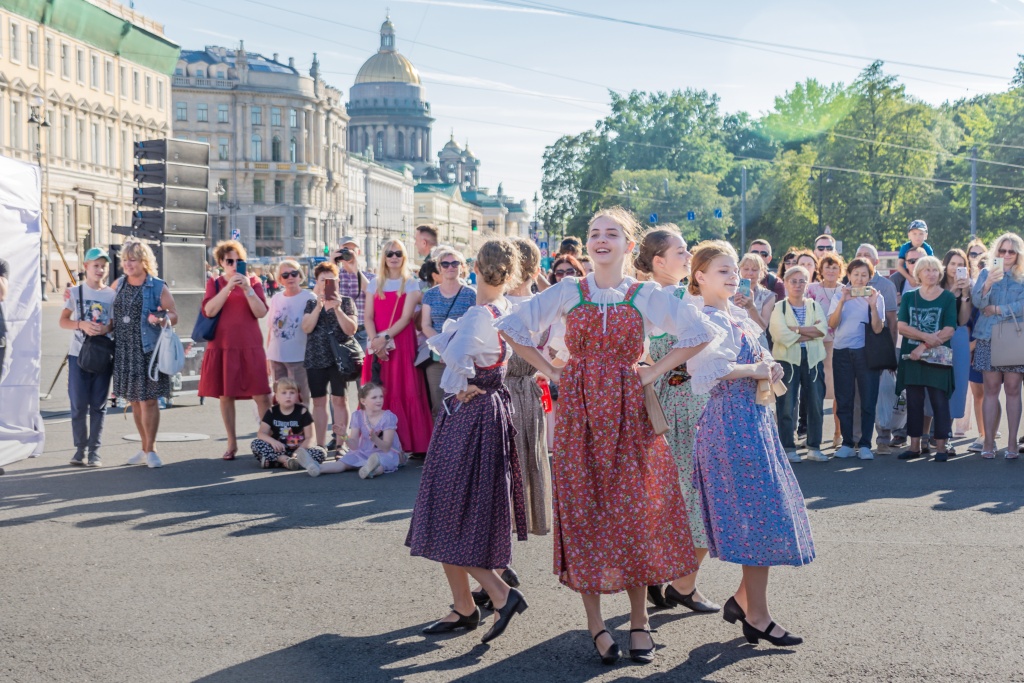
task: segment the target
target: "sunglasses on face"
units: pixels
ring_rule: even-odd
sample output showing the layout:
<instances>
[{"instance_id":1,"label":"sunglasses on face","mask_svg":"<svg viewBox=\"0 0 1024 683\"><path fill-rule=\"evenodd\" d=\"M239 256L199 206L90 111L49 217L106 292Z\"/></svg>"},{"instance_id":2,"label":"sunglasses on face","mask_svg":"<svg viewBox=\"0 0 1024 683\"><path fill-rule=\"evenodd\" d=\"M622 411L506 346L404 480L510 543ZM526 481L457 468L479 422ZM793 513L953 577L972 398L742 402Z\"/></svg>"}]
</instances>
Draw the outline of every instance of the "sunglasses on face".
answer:
<instances>
[{"instance_id":1,"label":"sunglasses on face","mask_svg":"<svg viewBox=\"0 0 1024 683\"><path fill-rule=\"evenodd\" d=\"M784 264L789 265L793 263L794 263L795 259L791 257L789 258L784 259Z\"/></svg>"},{"instance_id":2,"label":"sunglasses on face","mask_svg":"<svg viewBox=\"0 0 1024 683\"><path fill-rule=\"evenodd\" d=\"M834 247L830 245L818 245L817 247L816 245L816 250L821 251L833 251Z\"/></svg>"},{"instance_id":3,"label":"sunglasses on face","mask_svg":"<svg viewBox=\"0 0 1024 683\"><path fill-rule=\"evenodd\" d=\"M236 261L242 260L243 259L228 258L224 258L223 262L228 265L232 265L232 266L236 264Z\"/></svg>"},{"instance_id":4,"label":"sunglasses on face","mask_svg":"<svg viewBox=\"0 0 1024 683\"><path fill-rule=\"evenodd\" d=\"M404 252L400 251L387 251L384 255L388 258L396 258L404 256Z\"/></svg>"},{"instance_id":5,"label":"sunglasses on face","mask_svg":"<svg viewBox=\"0 0 1024 683\"><path fill-rule=\"evenodd\" d=\"M906 263L912 265L917 263L919 259L915 258L913 259L906 259Z\"/></svg>"},{"instance_id":6,"label":"sunglasses on face","mask_svg":"<svg viewBox=\"0 0 1024 683\"><path fill-rule=\"evenodd\" d=\"M556 278L560 278L566 276L576 276L577 272L575 269L572 268L568 269L555 270L554 273Z\"/></svg>"},{"instance_id":7,"label":"sunglasses on face","mask_svg":"<svg viewBox=\"0 0 1024 683\"><path fill-rule=\"evenodd\" d=\"M457 268L461 266L461 262L457 261L441 261L437 264L444 269Z\"/></svg>"},{"instance_id":8,"label":"sunglasses on face","mask_svg":"<svg viewBox=\"0 0 1024 683\"><path fill-rule=\"evenodd\" d=\"M755 250L750 253L759 254L762 258L766 258L770 257L770 252L766 251Z\"/></svg>"},{"instance_id":9,"label":"sunglasses on face","mask_svg":"<svg viewBox=\"0 0 1024 683\"><path fill-rule=\"evenodd\" d=\"M291 271L287 271L280 273L280 277L285 279L290 278L297 278L301 275L300 271L293 270Z\"/></svg>"},{"instance_id":10,"label":"sunglasses on face","mask_svg":"<svg viewBox=\"0 0 1024 683\"><path fill-rule=\"evenodd\" d=\"M969 257L973 259L982 256L984 252L969 252Z\"/></svg>"},{"instance_id":11,"label":"sunglasses on face","mask_svg":"<svg viewBox=\"0 0 1024 683\"><path fill-rule=\"evenodd\" d=\"M1006 256L1013 255L1017 253L1017 251L1012 249L998 249L998 255L1002 256Z\"/></svg>"}]
</instances>

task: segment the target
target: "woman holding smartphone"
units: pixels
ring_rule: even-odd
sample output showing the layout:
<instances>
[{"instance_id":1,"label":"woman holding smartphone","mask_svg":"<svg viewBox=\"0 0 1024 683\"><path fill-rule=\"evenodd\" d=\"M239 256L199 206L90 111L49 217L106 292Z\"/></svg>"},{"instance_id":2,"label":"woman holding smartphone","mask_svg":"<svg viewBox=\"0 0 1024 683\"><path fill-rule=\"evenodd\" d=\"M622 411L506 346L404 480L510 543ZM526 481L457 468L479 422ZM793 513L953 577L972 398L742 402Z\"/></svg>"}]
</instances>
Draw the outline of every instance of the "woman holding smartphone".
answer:
<instances>
[{"instance_id":1,"label":"woman holding smartphone","mask_svg":"<svg viewBox=\"0 0 1024 683\"><path fill-rule=\"evenodd\" d=\"M941 288L952 293L956 299L957 315L957 325L951 343L953 358L954 391L949 401L950 412L952 421L965 416L970 374L971 346L968 325L973 313L973 306L971 302L971 289L972 283L968 255L960 249L951 249L945 255L942 262L943 268L940 283ZM935 434L934 437L952 436Z\"/></svg>"},{"instance_id":2,"label":"woman holding smartphone","mask_svg":"<svg viewBox=\"0 0 1024 683\"><path fill-rule=\"evenodd\" d=\"M760 285L767 272L767 267L763 259L758 254L748 253L741 258L739 263L740 285L733 299L734 303L739 307L764 331L768 328L777 297L774 292ZM767 346L767 339L762 333L761 344Z\"/></svg>"}]
</instances>

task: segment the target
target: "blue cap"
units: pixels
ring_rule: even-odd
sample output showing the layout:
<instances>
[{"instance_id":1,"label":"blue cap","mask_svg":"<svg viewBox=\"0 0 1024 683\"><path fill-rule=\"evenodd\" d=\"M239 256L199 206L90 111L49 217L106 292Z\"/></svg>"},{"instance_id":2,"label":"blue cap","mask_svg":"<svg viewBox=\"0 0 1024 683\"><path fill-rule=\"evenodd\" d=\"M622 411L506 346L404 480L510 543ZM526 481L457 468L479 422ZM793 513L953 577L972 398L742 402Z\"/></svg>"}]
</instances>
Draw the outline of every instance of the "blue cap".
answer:
<instances>
[{"instance_id":1,"label":"blue cap","mask_svg":"<svg viewBox=\"0 0 1024 683\"><path fill-rule=\"evenodd\" d=\"M927 233L928 231L928 227L925 221L919 219L911 222L908 228L908 231L917 229Z\"/></svg>"},{"instance_id":2,"label":"blue cap","mask_svg":"<svg viewBox=\"0 0 1024 683\"><path fill-rule=\"evenodd\" d=\"M107 251L98 247L93 247L87 251L84 257L84 261L87 262L94 261L100 259L104 259L109 263L111 259L110 258Z\"/></svg>"}]
</instances>

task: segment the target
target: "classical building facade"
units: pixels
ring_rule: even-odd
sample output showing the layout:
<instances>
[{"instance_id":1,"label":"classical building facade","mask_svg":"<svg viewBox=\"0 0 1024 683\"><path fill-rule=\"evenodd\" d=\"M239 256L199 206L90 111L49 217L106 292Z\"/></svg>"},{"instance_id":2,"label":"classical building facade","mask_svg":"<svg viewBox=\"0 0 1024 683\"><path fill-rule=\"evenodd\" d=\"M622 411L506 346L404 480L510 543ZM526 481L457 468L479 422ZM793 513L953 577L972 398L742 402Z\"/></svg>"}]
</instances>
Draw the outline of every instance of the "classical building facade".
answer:
<instances>
[{"instance_id":1,"label":"classical building facade","mask_svg":"<svg viewBox=\"0 0 1024 683\"><path fill-rule=\"evenodd\" d=\"M79 258L88 247L122 241L109 228L130 222L133 192L133 142L170 136L171 76L179 55L179 46L165 38L162 25L119 3L106 0L62 0L59 13L47 0L25 0L0 6L0 154L40 164L43 178L42 201L44 216L57 241L44 228L42 260L50 291L62 288L68 279L56 249L58 244L73 270L80 268Z\"/></svg>"},{"instance_id":2,"label":"classical building facade","mask_svg":"<svg viewBox=\"0 0 1024 683\"><path fill-rule=\"evenodd\" d=\"M411 164L417 177L432 163L431 148L431 123L430 108L416 67L397 51L394 26L389 17L380 28L380 49L365 62L359 70L349 94L347 109L350 119L348 132L349 148L352 152L365 155L369 152L377 162Z\"/></svg>"},{"instance_id":3,"label":"classical building facade","mask_svg":"<svg viewBox=\"0 0 1024 683\"><path fill-rule=\"evenodd\" d=\"M173 136L208 143L211 147L210 243L237 235L254 257L322 254L325 244L332 247L347 228L346 186L347 122L341 92L323 82L315 53L308 75L300 72L293 58L281 63L276 53L271 58L244 50L244 44L237 49L218 47L182 51L173 75Z\"/></svg>"},{"instance_id":4,"label":"classical building facade","mask_svg":"<svg viewBox=\"0 0 1024 683\"><path fill-rule=\"evenodd\" d=\"M386 239L397 238L403 241L411 253L413 228L419 223L414 223L414 190L416 186L411 167L399 169L391 168L373 160L370 155L359 155L349 154L347 161L347 185L346 204L349 212L346 218L346 234L360 236L363 242L364 255L371 269L375 269L379 260L380 246Z\"/></svg>"},{"instance_id":5,"label":"classical building facade","mask_svg":"<svg viewBox=\"0 0 1024 683\"><path fill-rule=\"evenodd\" d=\"M438 230L440 242L454 246L468 256L474 255L483 232L483 214L479 207L464 201L458 184L422 182L415 186L415 224L433 224Z\"/></svg>"}]
</instances>

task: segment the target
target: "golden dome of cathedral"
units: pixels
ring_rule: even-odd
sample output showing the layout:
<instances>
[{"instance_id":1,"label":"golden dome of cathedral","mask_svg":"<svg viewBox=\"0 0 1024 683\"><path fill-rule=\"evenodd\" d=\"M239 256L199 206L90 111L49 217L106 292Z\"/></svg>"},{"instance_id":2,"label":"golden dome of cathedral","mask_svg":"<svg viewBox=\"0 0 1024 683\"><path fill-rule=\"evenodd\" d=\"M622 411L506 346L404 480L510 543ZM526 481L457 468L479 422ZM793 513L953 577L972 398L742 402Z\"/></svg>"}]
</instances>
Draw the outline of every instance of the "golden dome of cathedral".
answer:
<instances>
[{"instance_id":1,"label":"golden dome of cathedral","mask_svg":"<svg viewBox=\"0 0 1024 683\"><path fill-rule=\"evenodd\" d=\"M407 83L417 85L421 83L419 73L409 60L396 51L395 44L395 32L394 27L389 17L382 25L380 30L381 44L378 53L369 58L359 70L354 84L375 83Z\"/></svg>"}]
</instances>

